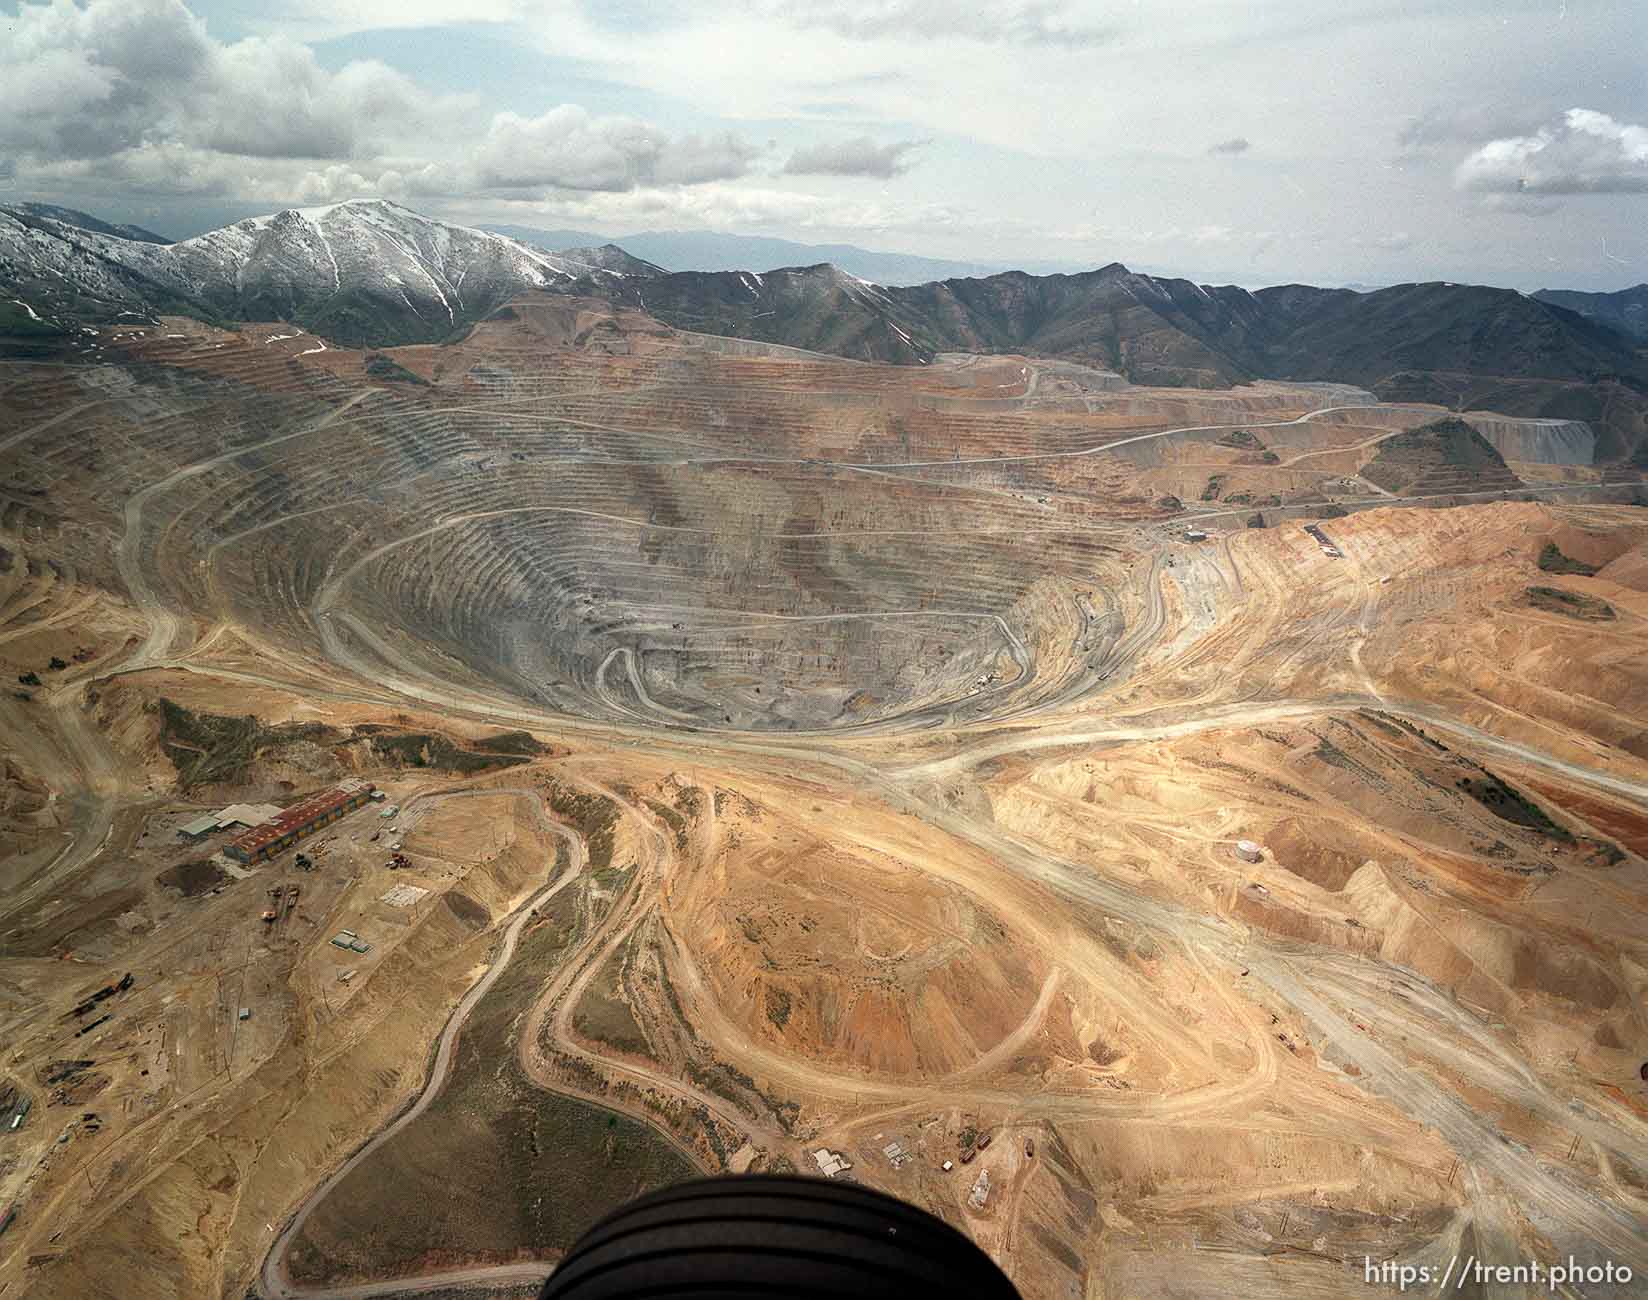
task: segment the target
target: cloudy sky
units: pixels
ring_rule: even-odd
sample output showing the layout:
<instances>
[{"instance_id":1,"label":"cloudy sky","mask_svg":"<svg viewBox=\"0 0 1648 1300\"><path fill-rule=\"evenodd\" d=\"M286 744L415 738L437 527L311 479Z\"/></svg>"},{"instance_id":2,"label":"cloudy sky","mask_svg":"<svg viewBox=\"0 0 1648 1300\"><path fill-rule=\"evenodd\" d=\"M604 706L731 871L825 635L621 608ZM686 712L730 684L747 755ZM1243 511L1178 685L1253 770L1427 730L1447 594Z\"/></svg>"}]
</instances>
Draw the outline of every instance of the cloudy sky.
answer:
<instances>
[{"instance_id":1,"label":"cloudy sky","mask_svg":"<svg viewBox=\"0 0 1648 1300\"><path fill-rule=\"evenodd\" d=\"M828 0L463 0L65 0L0 3L0 200L48 199L184 236L245 215L354 197L386 196L445 219L598 231L709 228L988 262L1128 265L1238 283L1468 280L1522 287L1614 288L1648 279L1648 5L1641 0Z\"/></svg>"}]
</instances>

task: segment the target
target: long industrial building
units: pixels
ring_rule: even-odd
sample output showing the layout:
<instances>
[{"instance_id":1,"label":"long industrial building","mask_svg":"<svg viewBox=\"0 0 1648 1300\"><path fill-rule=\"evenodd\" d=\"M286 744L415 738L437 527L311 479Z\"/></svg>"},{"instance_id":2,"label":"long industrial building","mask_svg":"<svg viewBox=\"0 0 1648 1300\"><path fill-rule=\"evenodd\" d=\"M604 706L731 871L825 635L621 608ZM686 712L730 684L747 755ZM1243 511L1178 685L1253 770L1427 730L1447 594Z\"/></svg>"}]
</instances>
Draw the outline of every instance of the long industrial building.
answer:
<instances>
[{"instance_id":1,"label":"long industrial building","mask_svg":"<svg viewBox=\"0 0 1648 1300\"><path fill-rule=\"evenodd\" d=\"M349 812L365 804L375 788L370 782L350 781L306 797L283 810L267 824L255 826L236 837L225 846L224 851L230 858L243 863L267 860L324 826L338 820Z\"/></svg>"}]
</instances>

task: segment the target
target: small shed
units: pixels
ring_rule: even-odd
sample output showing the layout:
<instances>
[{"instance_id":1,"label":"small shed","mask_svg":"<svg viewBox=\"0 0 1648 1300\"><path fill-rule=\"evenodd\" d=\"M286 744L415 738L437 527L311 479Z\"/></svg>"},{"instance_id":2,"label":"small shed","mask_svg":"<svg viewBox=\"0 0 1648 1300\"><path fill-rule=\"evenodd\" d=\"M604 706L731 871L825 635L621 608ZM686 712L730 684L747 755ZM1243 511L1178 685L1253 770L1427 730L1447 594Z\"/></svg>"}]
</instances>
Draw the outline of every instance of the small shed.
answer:
<instances>
[{"instance_id":1,"label":"small shed","mask_svg":"<svg viewBox=\"0 0 1648 1300\"><path fill-rule=\"evenodd\" d=\"M199 842L219 828L219 818L214 814L207 813L197 817L179 827L177 833L179 837L193 843Z\"/></svg>"}]
</instances>

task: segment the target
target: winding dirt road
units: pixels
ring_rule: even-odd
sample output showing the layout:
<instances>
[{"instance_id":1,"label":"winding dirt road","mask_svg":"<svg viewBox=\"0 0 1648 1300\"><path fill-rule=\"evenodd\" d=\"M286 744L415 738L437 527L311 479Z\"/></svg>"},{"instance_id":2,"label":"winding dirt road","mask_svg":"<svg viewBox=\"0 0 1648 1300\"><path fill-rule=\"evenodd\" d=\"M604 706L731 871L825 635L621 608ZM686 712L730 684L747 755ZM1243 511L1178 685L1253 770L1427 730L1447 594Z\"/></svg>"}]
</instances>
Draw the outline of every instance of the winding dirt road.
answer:
<instances>
[{"instance_id":1,"label":"winding dirt road","mask_svg":"<svg viewBox=\"0 0 1648 1300\"><path fill-rule=\"evenodd\" d=\"M1342 956L1266 940L1224 920L1145 895L923 793L992 759L1047 749L1154 740L1373 707L1467 741L1474 748L1648 806L1648 784L1563 759L1412 703L1365 694L1220 705L1173 717L1117 717L1098 727L1078 718L1034 733L982 738L940 756L889 767L858 756L839 732L681 734L643 725L598 725L375 668L347 647L334 624L346 626L393 665L393 653L338 600L348 580L378 555L459 522L456 517L371 550L324 585L310 606L328 658L361 679L333 683L340 698L381 701L399 696L478 720L556 730L611 745L637 744L690 761L709 753L730 766L761 759L814 768L983 852L1005 871L1158 932L1201 961L1239 963L1309 1020L1313 1033L1361 1069L1364 1086L1432 1126L1478 1170L1648 1274L1648 1230L1637 1216L1508 1140L1492 1119L1474 1110L1422 1068L1379 1045L1356 1021L1379 1020L1387 1036L1439 1039L1438 1028L1484 1048L1451 1054L1448 1066L1611 1150L1642 1156L1642 1136L1620 1133L1596 1116L1572 1113L1562 1098L1486 1044L1470 1015L1412 973L1378 963L1348 968ZM371 1154L425 1114L450 1076L455 1046L470 1015L507 968L532 914L584 872L588 851L580 837L551 818L536 790L496 787L474 792L528 797L546 831L570 845L571 867L521 905L506 923L490 967L458 1003L439 1038L425 1087L409 1107L310 1192L275 1236L258 1277L269 1300L352 1300L452 1286L520 1283L544 1276L542 1265L508 1265L331 1288L302 1289L286 1278L283 1261L314 1208ZM546 1019L556 1040L606 1071L693 1101L741 1130L773 1137L722 1099L635 1063L594 1056L575 1045L569 1018L596 971L649 915L650 897L674 849L648 817L608 790L645 829L651 849L626 895L565 964L531 1009L519 1046L525 1067ZM1129 1116L1171 1122L1256 1101L1276 1080L1276 1053L1262 1029L1250 1024L1259 1054L1253 1070L1220 1086L1132 1098L1024 1097L956 1086L960 1077L983 1070L988 1059L943 1083L946 1095L1014 1105L1049 1117ZM143 487L126 500L116 567L150 629L136 651L97 677L157 667L192 668L173 653L185 620L161 604L141 563L145 508L172 486L254 449L249 447L197 462ZM30 893L93 859L109 836L122 778L108 745L83 716L88 678L64 684L47 700L68 752L86 775L91 797L75 840ZM722 1017L710 1035L745 1060L835 1095L907 1103L916 1089L776 1059ZM1073 451L975 458L962 465L1070 459L1178 434L1297 425L1348 407L1325 407L1290 420L1192 426L1132 436ZM1150 647L1165 621L1158 558L1152 561L1143 622L1120 639L1110 662L1122 665ZM357 393L314 423L256 446L289 442L326 427L376 390ZM1471 1184L1480 1230L1504 1221L1489 1188ZM956 467L955 460L839 466L873 472ZM648 704L632 654L613 650L596 671L599 686L616 655L627 655L628 682ZM681 464L825 463L722 455ZM1031 654L1006 621L992 615L1025 666ZM223 671L215 676L289 687L281 677ZM1370 632L1375 592L1357 613L1362 638ZM1057 987L1050 974L1036 1005L1043 1012ZM701 992L695 968L683 945L681 968ZM1402 999L1387 996L1398 980L1410 981ZM895 721L906 731L927 710ZM886 618L869 612L834 618ZM1351 652L1360 670L1360 641Z\"/></svg>"},{"instance_id":2,"label":"winding dirt road","mask_svg":"<svg viewBox=\"0 0 1648 1300\"><path fill-rule=\"evenodd\" d=\"M426 1084L414 1102L396 1119L365 1144L304 1199L272 1243L260 1274L261 1289L270 1300L341 1300L467 1283L530 1280L546 1276L548 1269L516 1265L490 1269L469 1269L414 1278L415 1285L395 1279L340 1288L300 1288L287 1279L284 1267L286 1255L314 1208L371 1154L422 1116L438 1095L450 1074L454 1047L469 1016L509 965L521 934L536 912L581 874L587 863L587 847L579 834L553 820L538 791L523 788L495 787L466 794L513 794L531 801L543 828L568 844L572 857L568 868L559 878L522 904L504 929L498 949L488 969L458 1003L440 1037Z\"/></svg>"}]
</instances>

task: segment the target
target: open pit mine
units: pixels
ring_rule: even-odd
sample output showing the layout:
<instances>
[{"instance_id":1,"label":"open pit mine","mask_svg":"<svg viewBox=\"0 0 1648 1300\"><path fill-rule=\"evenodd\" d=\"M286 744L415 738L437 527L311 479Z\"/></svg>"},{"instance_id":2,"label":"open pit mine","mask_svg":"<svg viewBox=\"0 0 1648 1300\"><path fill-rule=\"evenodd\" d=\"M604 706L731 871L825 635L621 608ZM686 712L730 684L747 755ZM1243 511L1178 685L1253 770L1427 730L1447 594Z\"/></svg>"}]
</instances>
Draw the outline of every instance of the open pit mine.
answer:
<instances>
[{"instance_id":1,"label":"open pit mine","mask_svg":"<svg viewBox=\"0 0 1648 1300\"><path fill-rule=\"evenodd\" d=\"M1640 478L1604 467L1591 423L1386 398L1349 383L1264 380L1204 388L1152 387L1073 358L957 351L897 365L695 332L613 298L529 288L450 342L362 348L278 322L222 327L175 315L84 327L71 347L11 353L0 374L0 1295L38 1300L529 1295L584 1227L638 1191L702 1172L786 1171L862 1181L932 1210L982 1244L1028 1299L1394 1295L1396 1271L1463 1267L1569 1263L1616 1278L1561 1295L1641 1295L1648 1266L1648 517ZM1545 1287L1456 1274L1469 1296L1547 1295Z\"/></svg>"}]
</instances>

